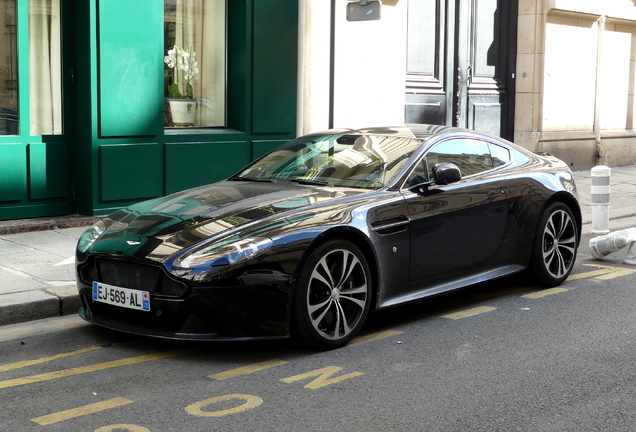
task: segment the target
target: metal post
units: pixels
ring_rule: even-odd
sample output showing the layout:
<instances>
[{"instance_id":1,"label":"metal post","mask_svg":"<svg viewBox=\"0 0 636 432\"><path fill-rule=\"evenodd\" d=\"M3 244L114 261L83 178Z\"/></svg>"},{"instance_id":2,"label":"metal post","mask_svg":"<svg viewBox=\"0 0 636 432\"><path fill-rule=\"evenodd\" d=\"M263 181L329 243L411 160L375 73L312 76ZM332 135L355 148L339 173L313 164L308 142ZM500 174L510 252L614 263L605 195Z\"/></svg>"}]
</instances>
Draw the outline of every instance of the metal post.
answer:
<instances>
[{"instance_id":1,"label":"metal post","mask_svg":"<svg viewBox=\"0 0 636 432\"><path fill-rule=\"evenodd\" d=\"M610 233L609 226L609 211L611 187L610 182L611 172L611 168L603 165L592 167L591 174L591 194L592 216L592 233L599 235Z\"/></svg>"}]
</instances>

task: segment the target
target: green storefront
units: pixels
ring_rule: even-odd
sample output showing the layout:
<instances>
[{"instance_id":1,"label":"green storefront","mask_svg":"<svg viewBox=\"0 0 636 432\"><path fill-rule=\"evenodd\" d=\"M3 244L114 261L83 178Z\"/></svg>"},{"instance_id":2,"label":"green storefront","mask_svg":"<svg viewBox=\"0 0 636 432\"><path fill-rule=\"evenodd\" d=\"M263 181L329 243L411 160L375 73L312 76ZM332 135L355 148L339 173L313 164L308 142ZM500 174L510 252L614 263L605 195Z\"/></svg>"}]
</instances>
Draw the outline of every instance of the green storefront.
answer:
<instances>
[{"instance_id":1,"label":"green storefront","mask_svg":"<svg viewBox=\"0 0 636 432\"><path fill-rule=\"evenodd\" d=\"M269 150L295 137L296 121L298 14L298 0L0 0L0 14L5 18L0 42L0 220L70 214L99 215L135 202L223 179Z\"/></svg>"}]
</instances>

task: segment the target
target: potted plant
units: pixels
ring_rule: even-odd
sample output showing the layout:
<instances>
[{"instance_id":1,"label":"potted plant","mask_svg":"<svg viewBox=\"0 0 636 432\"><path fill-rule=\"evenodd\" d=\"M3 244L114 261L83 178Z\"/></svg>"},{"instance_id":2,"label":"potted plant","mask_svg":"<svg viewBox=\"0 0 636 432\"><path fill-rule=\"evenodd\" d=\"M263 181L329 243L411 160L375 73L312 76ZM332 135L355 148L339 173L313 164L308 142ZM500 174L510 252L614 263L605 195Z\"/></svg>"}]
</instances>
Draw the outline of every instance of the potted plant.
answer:
<instances>
[{"instance_id":1,"label":"potted plant","mask_svg":"<svg viewBox=\"0 0 636 432\"><path fill-rule=\"evenodd\" d=\"M172 117L173 124L176 126L193 126L195 114L197 107L197 102L194 98L194 91L191 81L199 72L196 58L196 54L191 48L187 51L175 45L164 58L164 62L172 71L172 84L167 85L168 95L168 100ZM185 83L185 94L182 94L179 86L182 79Z\"/></svg>"}]
</instances>

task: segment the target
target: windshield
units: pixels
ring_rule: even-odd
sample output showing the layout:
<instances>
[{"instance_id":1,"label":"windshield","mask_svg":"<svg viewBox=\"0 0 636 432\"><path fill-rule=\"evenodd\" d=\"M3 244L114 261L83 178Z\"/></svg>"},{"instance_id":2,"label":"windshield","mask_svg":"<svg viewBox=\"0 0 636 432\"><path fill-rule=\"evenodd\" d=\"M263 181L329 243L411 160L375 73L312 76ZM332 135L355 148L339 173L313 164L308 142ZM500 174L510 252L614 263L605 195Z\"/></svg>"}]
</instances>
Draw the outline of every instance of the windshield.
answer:
<instances>
[{"instance_id":1,"label":"windshield","mask_svg":"<svg viewBox=\"0 0 636 432\"><path fill-rule=\"evenodd\" d=\"M366 135L339 135L332 135L303 137L285 144L247 168L237 176L231 178L231 180L272 181L282 180L295 181L304 184L313 184L370 189L378 189L386 187L415 150L421 145L420 141L408 138Z\"/></svg>"}]
</instances>

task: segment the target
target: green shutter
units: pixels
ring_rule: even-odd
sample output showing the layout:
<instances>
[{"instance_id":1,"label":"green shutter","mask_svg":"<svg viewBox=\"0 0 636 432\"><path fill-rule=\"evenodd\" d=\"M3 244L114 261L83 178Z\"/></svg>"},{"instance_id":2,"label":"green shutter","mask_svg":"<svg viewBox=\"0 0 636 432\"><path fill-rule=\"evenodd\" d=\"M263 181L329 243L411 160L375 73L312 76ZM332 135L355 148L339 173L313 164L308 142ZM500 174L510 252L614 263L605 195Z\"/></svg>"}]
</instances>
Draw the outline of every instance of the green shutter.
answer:
<instances>
[{"instance_id":1,"label":"green shutter","mask_svg":"<svg viewBox=\"0 0 636 432\"><path fill-rule=\"evenodd\" d=\"M188 143L166 144L166 192L169 193L222 180L235 173L249 163L250 157L250 149L248 144L243 142L217 142L213 143Z\"/></svg>"},{"instance_id":2,"label":"green shutter","mask_svg":"<svg viewBox=\"0 0 636 432\"><path fill-rule=\"evenodd\" d=\"M102 181L101 188L103 201L110 201L152 198L163 195L163 176L164 166L161 145L156 143L145 143L141 144L120 144L104 145L100 146Z\"/></svg>"},{"instance_id":3,"label":"green shutter","mask_svg":"<svg viewBox=\"0 0 636 432\"><path fill-rule=\"evenodd\" d=\"M21 144L0 144L0 202L7 201L19 201L25 198L26 192L26 155L25 146Z\"/></svg>"},{"instance_id":4,"label":"green shutter","mask_svg":"<svg viewBox=\"0 0 636 432\"><path fill-rule=\"evenodd\" d=\"M163 132L163 2L156 0L100 0L99 5L99 84L100 132L102 137L133 136L153 136Z\"/></svg>"},{"instance_id":5,"label":"green shutter","mask_svg":"<svg viewBox=\"0 0 636 432\"><path fill-rule=\"evenodd\" d=\"M68 147L67 143L61 142L50 142L48 143L32 143L28 145L29 153L30 198L37 199L64 197L68 196Z\"/></svg>"},{"instance_id":6,"label":"green shutter","mask_svg":"<svg viewBox=\"0 0 636 432\"><path fill-rule=\"evenodd\" d=\"M295 133L296 117L297 69L298 0L263 0L254 2L254 40L253 75L253 133Z\"/></svg>"}]
</instances>

